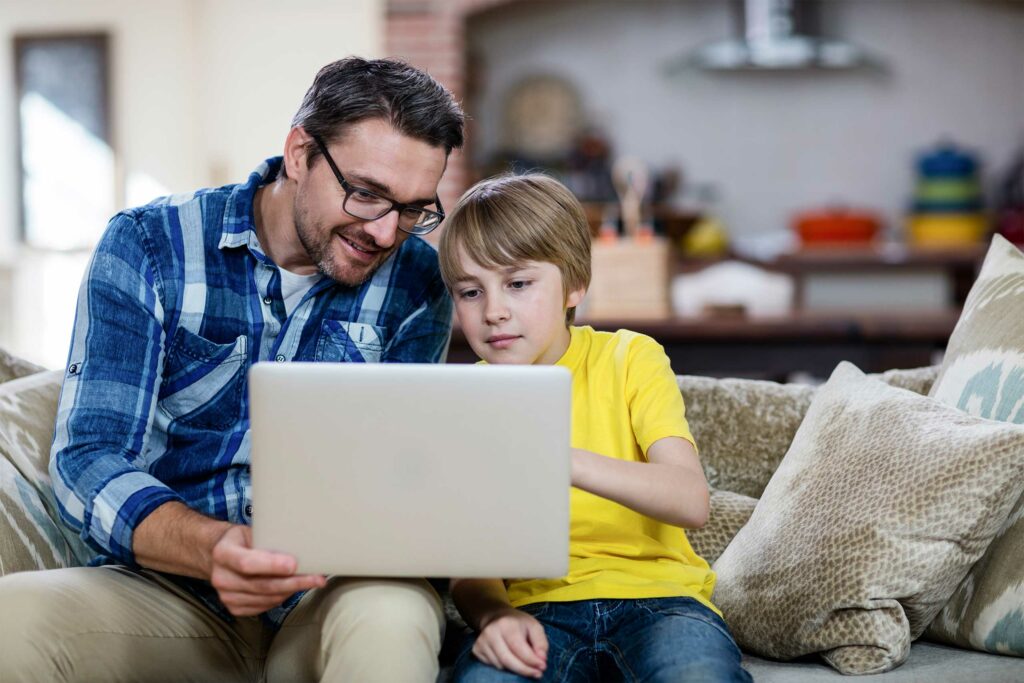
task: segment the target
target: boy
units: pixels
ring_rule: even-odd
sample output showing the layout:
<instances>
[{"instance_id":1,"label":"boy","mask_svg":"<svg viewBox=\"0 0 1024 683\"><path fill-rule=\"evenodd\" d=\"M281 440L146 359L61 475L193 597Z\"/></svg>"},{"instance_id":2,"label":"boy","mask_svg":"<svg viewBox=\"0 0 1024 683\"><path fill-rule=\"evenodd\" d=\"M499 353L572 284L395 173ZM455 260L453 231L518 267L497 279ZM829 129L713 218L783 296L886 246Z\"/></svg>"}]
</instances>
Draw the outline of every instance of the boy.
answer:
<instances>
[{"instance_id":1,"label":"boy","mask_svg":"<svg viewBox=\"0 0 1024 683\"><path fill-rule=\"evenodd\" d=\"M456 663L455 681L466 682L542 679L546 681L596 681L605 667L614 666L625 680L751 681L740 665L741 654L711 599L715 578L707 563L693 552L681 527L702 527L709 513L709 492L684 415L684 405L664 349L647 336L623 330L612 334L570 325L590 281L590 232L579 201L563 186L546 175L500 176L477 184L463 196L447 224L438 249L442 275L454 299L460 325L472 349L487 363L560 364L573 372L573 396L569 575L559 579L464 579L451 582L454 602L477 635L466 643Z\"/></svg>"}]
</instances>

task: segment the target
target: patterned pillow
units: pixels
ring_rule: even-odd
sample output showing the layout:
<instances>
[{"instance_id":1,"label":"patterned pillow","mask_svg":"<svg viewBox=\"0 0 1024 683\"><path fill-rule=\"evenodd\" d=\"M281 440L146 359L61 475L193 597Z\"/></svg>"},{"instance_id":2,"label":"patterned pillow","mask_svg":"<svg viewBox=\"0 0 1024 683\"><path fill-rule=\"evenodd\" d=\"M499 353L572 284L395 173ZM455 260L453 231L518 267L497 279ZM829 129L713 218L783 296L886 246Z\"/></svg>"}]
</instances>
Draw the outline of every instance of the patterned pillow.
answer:
<instances>
[{"instance_id":1,"label":"patterned pillow","mask_svg":"<svg viewBox=\"0 0 1024 683\"><path fill-rule=\"evenodd\" d=\"M993 240L978 278L969 295L962 315L951 337L939 376L931 391L933 397L976 416L1024 424L1024 254L998 234ZM926 637L946 643L992 652L1024 656L1024 502L1023 498L1018 503L981 560L975 565L926 633Z\"/></svg>"},{"instance_id":2,"label":"patterned pillow","mask_svg":"<svg viewBox=\"0 0 1024 683\"><path fill-rule=\"evenodd\" d=\"M710 495L710 513L707 524L699 529L686 530L686 535L694 552L709 563L715 562L743 526L747 523L757 503L757 499L737 493L712 488Z\"/></svg>"},{"instance_id":3,"label":"patterned pillow","mask_svg":"<svg viewBox=\"0 0 1024 683\"><path fill-rule=\"evenodd\" d=\"M1024 427L976 418L938 402L865 376L850 363L841 363L826 384L819 389L790 448L747 523L713 566L719 578L713 599L727 617L740 645L758 654L787 659L818 652L842 674L864 674L886 671L905 661L912 640L920 635L991 541L1024 488Z\"/></svg>"},{"instance_id":4,"label":"patterned pillow","mask_svg":"<svg viewBox=\"0 0 1024 683\"><path fill-rule=\"evenodd\" d=\"M44 368L12 355L0 347L0 383L42 371Z\"/></svg>"},{"instance_id":5,"label":"patterned pillow","mask_svg":"<svg viewBox=\"0 0 1024 683\"><path fill-rule=\"evenodd\" d=\"M17 571L70 566L84 563L91 555L86 546L73 532L60 522L48 472L48 461L57 401L61 386L62 372L54 371L36 374L0 384L0 575Z\"/></svg>"}]
</instances>

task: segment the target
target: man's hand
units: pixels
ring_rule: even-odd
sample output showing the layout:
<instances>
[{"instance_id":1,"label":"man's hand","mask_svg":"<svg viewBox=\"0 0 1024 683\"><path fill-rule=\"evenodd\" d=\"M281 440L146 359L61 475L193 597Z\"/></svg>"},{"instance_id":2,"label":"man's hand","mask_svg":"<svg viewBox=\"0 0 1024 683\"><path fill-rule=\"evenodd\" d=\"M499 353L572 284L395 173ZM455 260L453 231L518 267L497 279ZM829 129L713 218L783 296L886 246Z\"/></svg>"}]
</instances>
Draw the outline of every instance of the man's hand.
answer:
<instances>
[{"instance_id":1,"label":"man's hand","mask_svg":"<svg viewBox=\"0 0 1024 683\"><path fill-rule=\"evenodd\" d=\"M253 548L251 527L233 524L222 536L213 548L210 581L218 593L220 599L232 614L239 617L257 615L278 606L294 593L324 586L327 580L321 575L296 575L297 563L293 556Z\"/></svg>"},{"instance_id":2,"label":"man's hand","mask_svg":"<svg viewBox=\"0 0 1024 683\"><path fill-rule=\"evenodd\" d=\"M519 675L538 679L542 677L546 666L548 643L543 627L536 618L520 610L509 607L498 612L484 623L471 652L480 660L500 670L508 670Z\"/></svg>"}]
</instances>

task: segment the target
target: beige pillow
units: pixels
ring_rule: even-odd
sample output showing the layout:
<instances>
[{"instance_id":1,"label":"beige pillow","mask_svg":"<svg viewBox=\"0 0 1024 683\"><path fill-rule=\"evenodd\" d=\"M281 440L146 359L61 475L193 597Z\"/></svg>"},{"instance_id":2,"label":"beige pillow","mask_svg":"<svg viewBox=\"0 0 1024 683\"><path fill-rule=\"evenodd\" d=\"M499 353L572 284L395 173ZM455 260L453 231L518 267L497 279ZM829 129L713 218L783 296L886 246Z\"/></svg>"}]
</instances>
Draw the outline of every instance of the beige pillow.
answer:
<instances>
[{"instance_id":1,"label":"beige pillow","mask_svg":"<svg viewBox=\"0 0 1024 683\"><path fill-rule=\"evenodd\" d=\"M793 443L746 524L714 565L719 580L713 599L723 611L741 646L756 653L783 660L817 652L841 673L862 674L886 671L905 661L911 641L919 636L990 542L1024 488L1024 427L976 418L935 401L866 376L849 363L842 363L816 394Z\"/></svg>"},{"instance_id":2,"label":"beige pillow","mask_svg":"<svg viewBox=\"0 0 1024 683\"><path fill-rule=\"evenodd\" d=\"M49 454L62 373L55 371L35 374L0 384L0 575L27 570L53 568L76 565L88 560L90 553L82 540L60 521L48 471Z\"/></svg>"},{"instance_id":3,"label":"beige pillow","mask_svg":"<svg viewBox=\"0 0 1024 683\"><path fill-rule=\"evenodd\" d=\"M977 416L1024 424L1024 254L1002 237L995 236L978 278L969 295L959 322L951 337L939 376L931 391L932 397ZM1024 502L1023 498L1017 504L982 558L973 568L927 631L925 637L947 643L986 651L1024 656Z\"/></svg>"},{"instance_id":4,"label":"beige pillow","mask_svg":"<svg viewBox=\"0 0 1024 683\"><path fill-rule=\"evenodd\" d=\"M757 503L757 499L737 493L712 488L710 494L710 513L707 523L700 529L687 530L686 535L694 552L709 563L714 563L743 526L747 523Z\"/></svg>"},{"instance_id":5,"label":"beige pillow","mask_svg":"<svg viewBox=\"0 0 1024 683\"><path fill-rule=\"evenodd\" d=\"M42 371L44 368L17 357L0 348L0 383Z\"/></svg>"}]
</instances>

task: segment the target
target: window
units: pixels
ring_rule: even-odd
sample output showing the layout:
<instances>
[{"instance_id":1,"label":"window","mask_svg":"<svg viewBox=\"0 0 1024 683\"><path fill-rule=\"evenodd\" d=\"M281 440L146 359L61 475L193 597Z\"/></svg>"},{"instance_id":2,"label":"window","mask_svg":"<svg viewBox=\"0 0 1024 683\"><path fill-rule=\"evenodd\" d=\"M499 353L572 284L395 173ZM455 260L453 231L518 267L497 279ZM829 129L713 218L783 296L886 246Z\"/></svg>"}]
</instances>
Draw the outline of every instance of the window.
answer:
<instances>
[{"instance_id":1,"label":"window","mask_svg":"<svg viewBox=\"0 0 1024 683\"><path fill-rule=\"evenodd\" d=\"M111 139L108 60L108 37L103 34L15 37L15 54L22 238L29 246L47 249L69 250L88 249L94 245L116 208L116 168Z\"/></svg>"}]
</instances>

